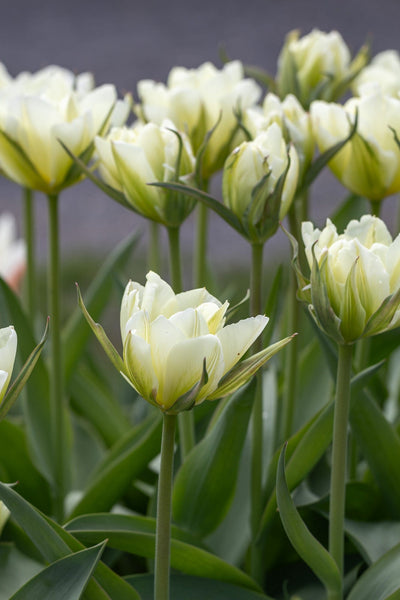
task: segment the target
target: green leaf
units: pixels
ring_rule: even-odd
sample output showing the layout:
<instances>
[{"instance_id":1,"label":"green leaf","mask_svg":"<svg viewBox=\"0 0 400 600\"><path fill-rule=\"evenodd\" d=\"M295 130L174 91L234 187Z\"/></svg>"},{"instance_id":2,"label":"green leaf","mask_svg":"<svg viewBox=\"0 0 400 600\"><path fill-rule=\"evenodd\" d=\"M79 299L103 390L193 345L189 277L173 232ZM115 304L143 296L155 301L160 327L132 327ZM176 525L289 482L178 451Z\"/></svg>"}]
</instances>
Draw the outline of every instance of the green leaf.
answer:
<instances>
[{"instance_id":1,"label":"green leaf","mask_svg":"<svg viewBox=\"0 0 400 600\"><path fill-rule=\"evenodd\" d=\"M6 394L0 407L0 421L5 417L16 400L27 381L39 358L47 338L49 318L47 320L45 330L39 344L34 348L11 386Z\"/></svg>"},{"instance_id":2,"label":"green leaf","mask_svg":"<svg viewBox=\"0 0 400 600\"><path fill-rule=\"evenodd\" d=\"M142 423L130 430L106 455L99 465L82 497L71 513L70 518L86 513L105 511L110 509L128 489L132 482L137 478L147 465L160 451L161 439L161 413L157 412L152 414Z\"/></svg>"},{"instance_id":3,"label":"green leaf","mask_svg":"<svg viewBox=\"0 0 400 600\"><path fill-rule=\"evenodd\" d=\"M232 227L247 239L247 235L240 221L236 215L222 203L217 200L210 195L196 188L177 183L159 182L156 182L149 184L154 186L172 190L186 194L194 197L215 212Z\"/></svg>"},{"instance_id":4,"label":"green leaf","mask_svg":"<svg viewBox=\"0 0 400 600\"><path fill-rule=\"evenodd\" d=\"M310 532L301 518L290 495L285 476L285 446L280 455L277 472L277 501L281 519L285 530L295 550L311 569L324 585L328 593L334 595L339 598L341 589L341 577L337 566L334 560L330 554Z\"/></svg>"},{"instance_id":5,"label":"green leaf","mask_svg":"<svg viewBox=\"0 0 400 600\"><path fill-rule=\"evenodd\" d=\"M235 489L239 465L255 395L256 383L254 379L250 384L235 393L230 399L212 429L190 453L181 467L175 479L172 499L174 520L181 526L186 528L201 538L212 532L221 522L229 509Z\"/></svg>"},{"instance_id":6,"label":"green leaf","mask_svg":"<svg viewBox=\"0 0 400 600\"><path fill-rule=\"evenodd\" d=\"M353 394L350 409L350 423L352 432L366 460L390 510L393 517L400 518L400 481L398 468L400 463L400 439L392 425L386 419L379 408L367 393Z\"/></svg>"},{"instance_id":7,"label":"green leaf","mask_svg":"<svg viewBox=\"0 0 400 600\"><path fill-rule=\"evenodd\" d=\"M138 235L135 233L122 240L112 252L108 256L89 288L86 294L86 302L88 310L95 320L99 319L102 312L106 306L112 290L112 284L115 276L115 272L126 264L138 240ZM63 331L64 364L65 376L67 382L82 354L83 349L89 336L90 330L86 325L82 314L82 310L78 306L67 323Z\"/></svg>"},{"instance_id":8,"label":"green leaf","mask_svg":"<svg viewBox=\"0 0 400 600\"><path fill-rule=\"evenodd\" d=\"M204 578L185 575L181 575L173 573L170 579L170 592L172 600L205 600L274 600L268 596L224 582ZM141 595L143 600L153 600L154 586L154 579L153 575L133 575L127 577L126 580L134 585Z\"/></svg>"},{"instance_id":9,"label":"green leaf","mask_svg":"<svg viewBox=\"0 0 400 600\"><path fill-rule=\"evenodd\" d=\"M111 362L117 370L119 372L129 379L129 375L126 368L123 360L104 331L101 325L94 321L88 311L83 301L78 285L77 284L78 302L84 316L93 332L99 341Z\"/></svg>"},{"instance_id":10,"label":"green leaf","mask_svg":"<svg viewBox=\"0 0 400 600\"><path fill-rule=\"evenodd\" d=\"M156 520L149 517L141 518L112 514L82 516L67 524L67 530L85 544L96 543L100 540L107 538L110 547L148 558L154 558L155 552L155 534ZM228 582L250 589L260 591L258 585L247 575L242 571L203 549L173 537L171 541L171 567L183 573ZM172 536L177 531L173 527Z\"/></svg>"},{"instance_id":11,"label":"green leaf","mask_svg":"<svg viewBox=\"0 0 400 600\"><path fill-rule=\"evenodd\" d=\"M10 543L0 543L0 600L9 600L12 595L27 581L43 569L43 564L33 560L20 552Z\"/></svg>"},{"instance_id":12,"label":"green leaf","mask_svg":"<svg viewBox=\"0 0 400 600\"><path fill-rule=\"evenodd\" d=\"M346 534L350 537L364 559L366 563L370 565L376 562L385 554L399 543L400 535L400 522L392 521L366 522L364 521L345 519L345 528Z\"/></svg>"},{"instance_id":13,"label":"green leaf","mask_svg":"<svg viewBox=\"0 0 400 600\"><path fill-rule=\"evenodd\" d=\"M83 545L59 525L43 515L10 487L0 483L0 498L8 507L12 514L12 519L16 521L39 551L46 562L53 562L74 552L84 549ZM102 563L99 563L96 569L95 576L96 581L90 581L84 596L86 600L141 600L134 589L127 584L115 573Z\"/></svg>"},{"instance_id":14,"label":"green leaf","mask_svg":"<svg viewBox=\"0 0 400 600\"><path fill-rule=\"evenodd\" d=\"M23 429L10 421L5 420L0 423L0 445L1 467L5 471L8 484L18 481L18 490L21 495L41 509L46 511L50 510L51 502L50 490L47 482L38 471L33 464L27 445L26 435Z\"/></svg>"},{"instance_id":15,"label":"green leaf","mask_svg":"<svg viewBox=\"0 0 400 600\"><path fill-rule=\"evenodd\" d=\"M383 556L366 571L357 582L347 598L347 600L400 600L400 584L399 580L400 560L400 543Z\"/></svg>"},{"instance_id":16,"label":"green leaf","mask_svg":"<svg viewBox=\"0 0 400 600\"><path fill-rule=\"evenodd\" d=\"M33 456L33 462L50 483L53 477L52 462L52 447L50 439L51 426L50 421L49 388L48 374L42 357L40 357L25 387L24 394L24 414L26 422L29 442ZM0 314L8 314L8 323L12 322L19 336L17 352L22 364L27 360L36 343L32 330L32 325L24 313L19 299L0 277Z\"/></svg>"},{"instance_id":17,"label":"green leaf","mask_svg":"<svg viewBox=\"0 0 400 600\"><path fill-rule=\"evenodd\" d=\"M90 579L104 549L105 543L99 544L101 545L72 554L53 563L25 584L10 600L55 600L79 600Z\"/></svg>"}]
</instances>

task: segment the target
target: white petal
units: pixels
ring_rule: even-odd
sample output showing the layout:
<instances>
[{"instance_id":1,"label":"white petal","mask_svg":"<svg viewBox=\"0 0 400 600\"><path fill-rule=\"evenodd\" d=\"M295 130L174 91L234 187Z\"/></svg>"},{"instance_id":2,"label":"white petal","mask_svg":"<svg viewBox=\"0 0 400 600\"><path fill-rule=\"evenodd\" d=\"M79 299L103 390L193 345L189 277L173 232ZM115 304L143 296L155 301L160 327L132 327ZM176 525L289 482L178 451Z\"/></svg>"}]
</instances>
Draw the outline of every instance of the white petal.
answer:
<instances>
[{"instance_id":1,"label":"white petal","mask_svg":"<svg viewBox=\"0 0 400 600\"><path fill-rule=\"evenodd\" d=\"M260 315L245 319L233 324L228 325L219 331L216 335L220 339L223 351L225 367L224 373L229 371L240 359L263 330L267 324L269 319L265 316Z\"/></svg>"},{"instance_id":2,"label":"white petal","mask_svg":"<svg viewBox=\"0 0 400 600\"><path fill-rule=\"evenodd\" d=\"M158 381L152 365L151 349L149 344L139 336L132 334L128 334L124 349L124 361L127 367L133 386L142 397L148 400L154 395L158 387Z\"/></svg>"}]
</instances>

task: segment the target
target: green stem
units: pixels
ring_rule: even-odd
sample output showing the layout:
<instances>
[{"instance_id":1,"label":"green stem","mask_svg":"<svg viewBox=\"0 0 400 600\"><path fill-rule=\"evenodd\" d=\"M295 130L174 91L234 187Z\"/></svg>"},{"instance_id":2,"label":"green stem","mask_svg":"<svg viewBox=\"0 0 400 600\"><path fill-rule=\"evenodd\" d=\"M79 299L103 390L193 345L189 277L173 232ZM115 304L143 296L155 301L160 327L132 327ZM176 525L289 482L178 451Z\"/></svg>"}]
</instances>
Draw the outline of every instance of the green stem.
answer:
<instances>
[{"instance_id":1,"label":"green stem","mask_svg":"<svg viewBox=\"0 0 400 600\"><path fill-rule=\"evenodd\" d=\"M282 418L280 442L284 442L290 437L292 433L295 409L295 405L298 375L298 339L296 335L292 340L287 349L285 355L285 390L281 409ZM299 303L296 296L297 288L297 281L293 269L290 274L289 302L288 321L288 333L292 334L298 331L299 327L299 314L300 310Z\"/></svg>"},{"instance_id":2,"label":"green stem","mask_svg":"<svg viewBox=\"0 0 400 600\"><path fill-rule=\"evenodd\" d=\"M65 408L64 403L61 334L60 295L59 241L58 210L58 195L48 195L49 230L48 294L50 321L51 353L50 360L50 408L51 414L53 459L55 488L54 493L54 512L57 519L62 520L63 516L63 505L65 493L64 470L64 450L66 442L64 435L65 428L64 423L64 414Z\"/></svg>"},{"instance_id":3,"label":"green stem","mask_svg":"<svg viewBox=\"0 0 400 600\"><path fill-rule=\"evenodd\" d=\"M207 207L200 202L197 207L196 233L194 255L194 287L202 287L206 285L207 277L207 247L208 225L208 212Z\"/></svg>"},{"instance_id":4,"label":"green stem","mask_svg":"<svg viewBox=\"0 0 400 600\"><path fill-rule=\"evenodd\" d=\"M172 286L176 294L183 290L182 279L181 255L180 248L180 231L179 227L175 228L169 227L168 234L170 257L170 267ZM185 411L178 414L178 420L181 458L182 463L195 444L195 437L194 418L193 411Z\"/></svg>"},{"instance_id":5,"label":"green stem","mask_svg":"<svg viewBox=\"0 0 400 600\"><path fill-rule=\"evenodd\" d=\"M258 371L256 376L257 378L257 389L254 401L251 420L252 434L251 475L251 529L254 539L256 538L262 513L262 468L263 446L263 415L262 392L262 372ZM255 316L262 313L262 278L263 256L263 244L252 244L252 260L250 290L250 308L251 316ZM251 573L254 578L259 579L260 567L260 563L259 548L253 542L251 552ZM262 339L258 338L253 346L253 353L257 353L262 347Z\"/></svg>"},{"instance_id":6,"label":"green stem","mask_svg":"<svg viewBox=\"0 0 400 600\"><path fill-rule=\"evenodd\" d=\"M382 201L380 201L370 200L371 214L377 216L375 217L380 217L380 216Z\"/></svg>"},{"instance_id":7,"label":"green stem","mask_svg":"<svg viewBox=\"0 0 400 600\"><path fill-rule=\"evenodd\" d=\"M329 527L329 551L336 562L343 579L344 545L345 486L346 480L347 442L348 419L350 396L350 388L352 353L352 345L339 345L338 364L337 372L333 440L332 460Z\"/></svg>"},{"instance_id":8,"label":"green stem","mask_svg":"<svg viewBox=\"0 0 400 600\"><path fill-rule=\"evenodd\" d=\"M154 600L169 600L169 594L170 552L171 507L174 449L174 441L176 422L176 416L163 414L163 427L161 447L161 461L158 488L157 512L155 563Z\"/></svg>"},{"instance_id":9,"label":"green stem","mask_svg":"<svg viewBox=\"0 0 400 600\"><path fill-rule=\"evenodd\" d=\"M160 273L160 266L161 262L160 257L160 243L159 239L160 235L160 228L159 224L153 221L149 221L149 230L150 234L149 236L148 259L148 268L156 273Z\"/></svg>"},{"instance_id":10,"label":"green stem","mask_svg":"<svg viewBox=\"0 0 400 600\"><path fill-rule=\"evenodd\" d=\"M33 191L27 188L23 188L24 212L24 231L26 243L27 255L26 288L26 303L29 317L33 328L34 327L36 316L35 283L35 246L34 225L33 202Z\"/></svg>"}]
</instances>

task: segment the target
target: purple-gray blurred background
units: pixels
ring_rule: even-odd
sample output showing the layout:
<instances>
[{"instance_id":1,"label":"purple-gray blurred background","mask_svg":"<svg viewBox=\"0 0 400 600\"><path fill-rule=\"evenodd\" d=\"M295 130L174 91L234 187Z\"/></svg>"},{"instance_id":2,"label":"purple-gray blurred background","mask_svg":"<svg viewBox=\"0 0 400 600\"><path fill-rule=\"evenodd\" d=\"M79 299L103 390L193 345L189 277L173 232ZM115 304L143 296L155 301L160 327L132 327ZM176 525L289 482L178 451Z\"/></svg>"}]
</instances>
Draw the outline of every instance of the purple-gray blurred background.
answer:
<instances>
[{"instance_id":1,"label":"purple-gray blurred background","mask_svg":"<svg viewBox=\"0 0 400 600\"><path fill-rule=\"evenodd\" d=\"M51 63L61 65L77 72L92 71L98 84L110 82L115 84L121 92L130 91L135 94L138 79L149 78L164 81L173 65L196 67L207 59L219 65L218 48L222 44L230 57L263 67L274 74L277 57L286 33L297 27L305 34L315 27L325 30L338 29L354 53L368 37L372 39L373 54L389 48L399 49L400 0L235 0L174 2L122 0L67 0L15 0L7 3L3 0L0 27L0 58L13 76L22 70L36 70ZM61 198L61 240L64 253L75 255L80 251L105 253L134 228L146 230L146 222L108 199L90 183L84 182L64 192ZM218 219L213 216L210 235L210 253L217 259L232 264L245 261L248 256L247 244ZM316 182L312 194L312 215L320 224L346 193L328 172ZM21 219L21 192L17 186L5 180L0 180L0 213L7 208ZM40 228L38 247L42 259L46 252L46 200L39 193L35 205ZM185 247L190 252L194 225L191 221L184 225L182 234ZM397 200L390 199L385 202L384 217L390 219ZM277 243L287 247L283 234L279 233Z\"/></svg>"}]
</instances>

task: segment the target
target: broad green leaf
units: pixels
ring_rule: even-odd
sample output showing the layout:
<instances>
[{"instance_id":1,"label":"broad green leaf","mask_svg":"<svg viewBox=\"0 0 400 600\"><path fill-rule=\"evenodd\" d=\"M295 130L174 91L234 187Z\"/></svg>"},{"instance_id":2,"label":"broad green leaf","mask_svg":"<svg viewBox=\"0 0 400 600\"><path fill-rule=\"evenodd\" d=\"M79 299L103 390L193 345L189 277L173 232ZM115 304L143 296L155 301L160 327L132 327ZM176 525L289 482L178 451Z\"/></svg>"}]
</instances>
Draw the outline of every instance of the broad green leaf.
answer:
<instances>
[{"instance_id":1,"label":"broad green leaf","mask_svg":"<svg viewBox=\"0 0 400 600\"><path fill-rule=\"evenodd\" d=\"M400 522L392 521L382 521L376 522L345 519L345 526L346 534L350 537L364 559L370 565L376 562L385 554L399 543L400 535Z\"/></svg>"},{"instance_id":2,"label":"broad green leaf","mask_svg":"<svg viewBox=\"0 0 400 600\"><path fill-rule=\"evenodd\" d=\"M170 579L170 593L173 600L242 600L273 600L273 599L260 593L251 591L231 584L201 577L197 577L186 575L181 575L173 573ZM154 579L153 575L134 575L126 577L126 580L134 585L141 595L142 600L153 600L153 593Z\"/></svg>"},{"instance_id":3,"label":"broad green leaf","mask_svg":"<svg viewBox=\"0 0 400 600\"><path fill-rule=\"evenodd\" d=\"M400 561L400 543L384 555L367 570L363 574L357 582L347 598L347 600L400 600L400 583L399 579Z\"/></svg>"},{"instance_id":4,"label":"broad green leaf","mask_svg":"<svg viewBox=\"0 0 400 600\"><path fill-rule=\"evenodd\" d=\"M210 533L218 526L225 516L231 503L235 489L241 454L253 405L256 386L254 379L250 384L236 392L228 402L212 429L190 453L181 467L175 479L173 491L173 515L176 522L200 537L204 537Z\"/></svg>"},{"instance_id":5,"label":"broad green leaf","mask_svg":"<svg viewBox=\"0 0 400 600\"><path fill-rule=\"evenodd\" d=\"M12 385L7 392L0 406L0 421L4 418L16 400L27 381L39 358L47 338L48 330L48 324L49 320L48 318L44 333L39 343L32 351L14 381Z\"/></svg>"},{"instance_id":6,"label":"broad green leaf","mask_svg":"<svg viewBox=\"0 0 400 600\"><path fill-rule=\"evenodd\" d=\"M139 523L137 518L112 514L89 515L78 518L67 524L67 530L85 544L94 544L107 537L110 547L148 558L154 558L155 550L155 532L156 520L148 517L145 522L143 516ZM171 543L171 567L183 573L229 582L246 588L259 591L258 584L242 571L203 549L172 537ZM174 535L174 528L171 534Z\"/></svg>"},{"instance_id":7,"label":"broad green leaf","mask_svg":"<svg viewBox=\"0 0 400 600\"><path fill-rule=\"evenodd\" d=\"M107 447L111 446L124 436L132 427L122 409L112 395L105 387L99 379L99 374L93 373L84 365L80 365L75 369L69 384L69 388L71 395L71 405L75 412L83 416L96 430L103 440Z\"/></svg>"},{"instance_id":8,"label":"broad green leaf","mask_svg":"<svg viewBox=\"0 0 400 600\"><path fill-rule=\"evenodd\" d=\"M101 545L74 553L53 563L46 568L25 584L10 600L55 600L79 600L90 579L104 549L105 543L99 544Z\"/></svg>"},{"instance_id":9,"label":"broad green leaf","mask_svg":"<svg viewBox=\"0 0 400 600\"><path fill-rule=\"evenodd\" d=\"M50 519L42 514L18 494L9 486L0 483L0 498L11 511L12 517L26 534L39 551L46 562L53 562L70 554L84 549L83 545L71 535ZM99 562L95 574L95 580L90 581L84 596L85 600L140 600L137 592L104 564Z\"/></svg>"},{"instance_id":10,"label":"broad green leaf","mask_svg":"<svg viewBox=\"0 0 400 600\"><path fill-rule=\"evenodd\" d=\"M26 421L29 444L33 453L33 462L50 483L53 479L52 460L52 454L50 437L51 427L50 420L49 387L48 374L44 361L40 357L25 387L23 408ZM21 364L25 363L36 344L33 332L33 325L25 315L18 298L0 277L0 300L1 314L8 314L8 324L12 322L19 336L18 341L17 354L20 358Z\"/></svg>"},{"instance_id":11,"label":"broad green leaf","mask_svg":"<svg viewBox=\"0 0 400 600\"><path fill-rule=\"evenodd\" d=\"M153 413L150 417L127 433L105 456L99 465L82 498L73 510L70 518L86 513L106 511L112 507L128 489L131 484L140 474L151 460L159 453L161 444L161 414Z\"/></svg>"},{"instance_id":12,"label":"broad green leaf","mask_svg":"<svg viewBox=\"0 0 400 600\"><path fill-rule=\"evenodd\" d=\"M364 456L391 512L392 516L396 518L400 518L400 480L399 475L400 453L400 439L394 428L386 419L377 405L367 393L363 392L353 395L350 408L350 421L351 429L356 441Z\"/></svg>"},{"instance_id":13,"label":"broad green leaf","mask_svg":"<svg viewBox=\"0 0 400 600\"><path fill-rule=\"evenodd\" d=\"M0 600L9 600L14 593L31 578L43 569L43 564L31 559L23 554L10 543L0 543Z\"/></svg>"},{"instance_id":14,"label":"broad green leaf","mask_svg":"<svg viewBox=\"0 0 400 600\"><path fill-rule=\"evenodd\" d=\"M51 504L51 498L49 486L47 482L33 464L27 445L26 435L24 430L19 426L7 420L0 422L0 461L2 469L6 474L6 483L13 483L18 481L18 490L21 495L36 506L42 510L49 511Z\"/></svg>"},{"instance_id":15,"label":"broad green leaf","mask_svg":"<svg viewBox=\"0 0 400 600\"><path fill-rule=\"evenodd\" d=\"M340 591L342 586L340 573L334 560L329 553L311 533L301 518L290 495L285 476L285 446L281 453L278 465L277 474L277 502L281 519L285 530L291 543L299 555L306 563L325 586L328 594L339 598Z\"/></svg>"},{"instance_id":16,"label":"broad green leaf","mask_svg":"<svg viewBox=\"0 0 400 600\"><path fill-rule=\"evenodd\" d=\"M138 239L138 235L136 233L124 239L109 255L97 274L85 295L87 307L93 319L97 320L106 306L112 290L112 284L115 276L115 272L125 264L131 255L133 249L137 243ZM81 310L78 306L67 323L63 331L64 362L65 366L65 375L66 381L68 381L81 355L86 342L90 334L90 329L86 324Z\"/></svg>"}]
</instances>

